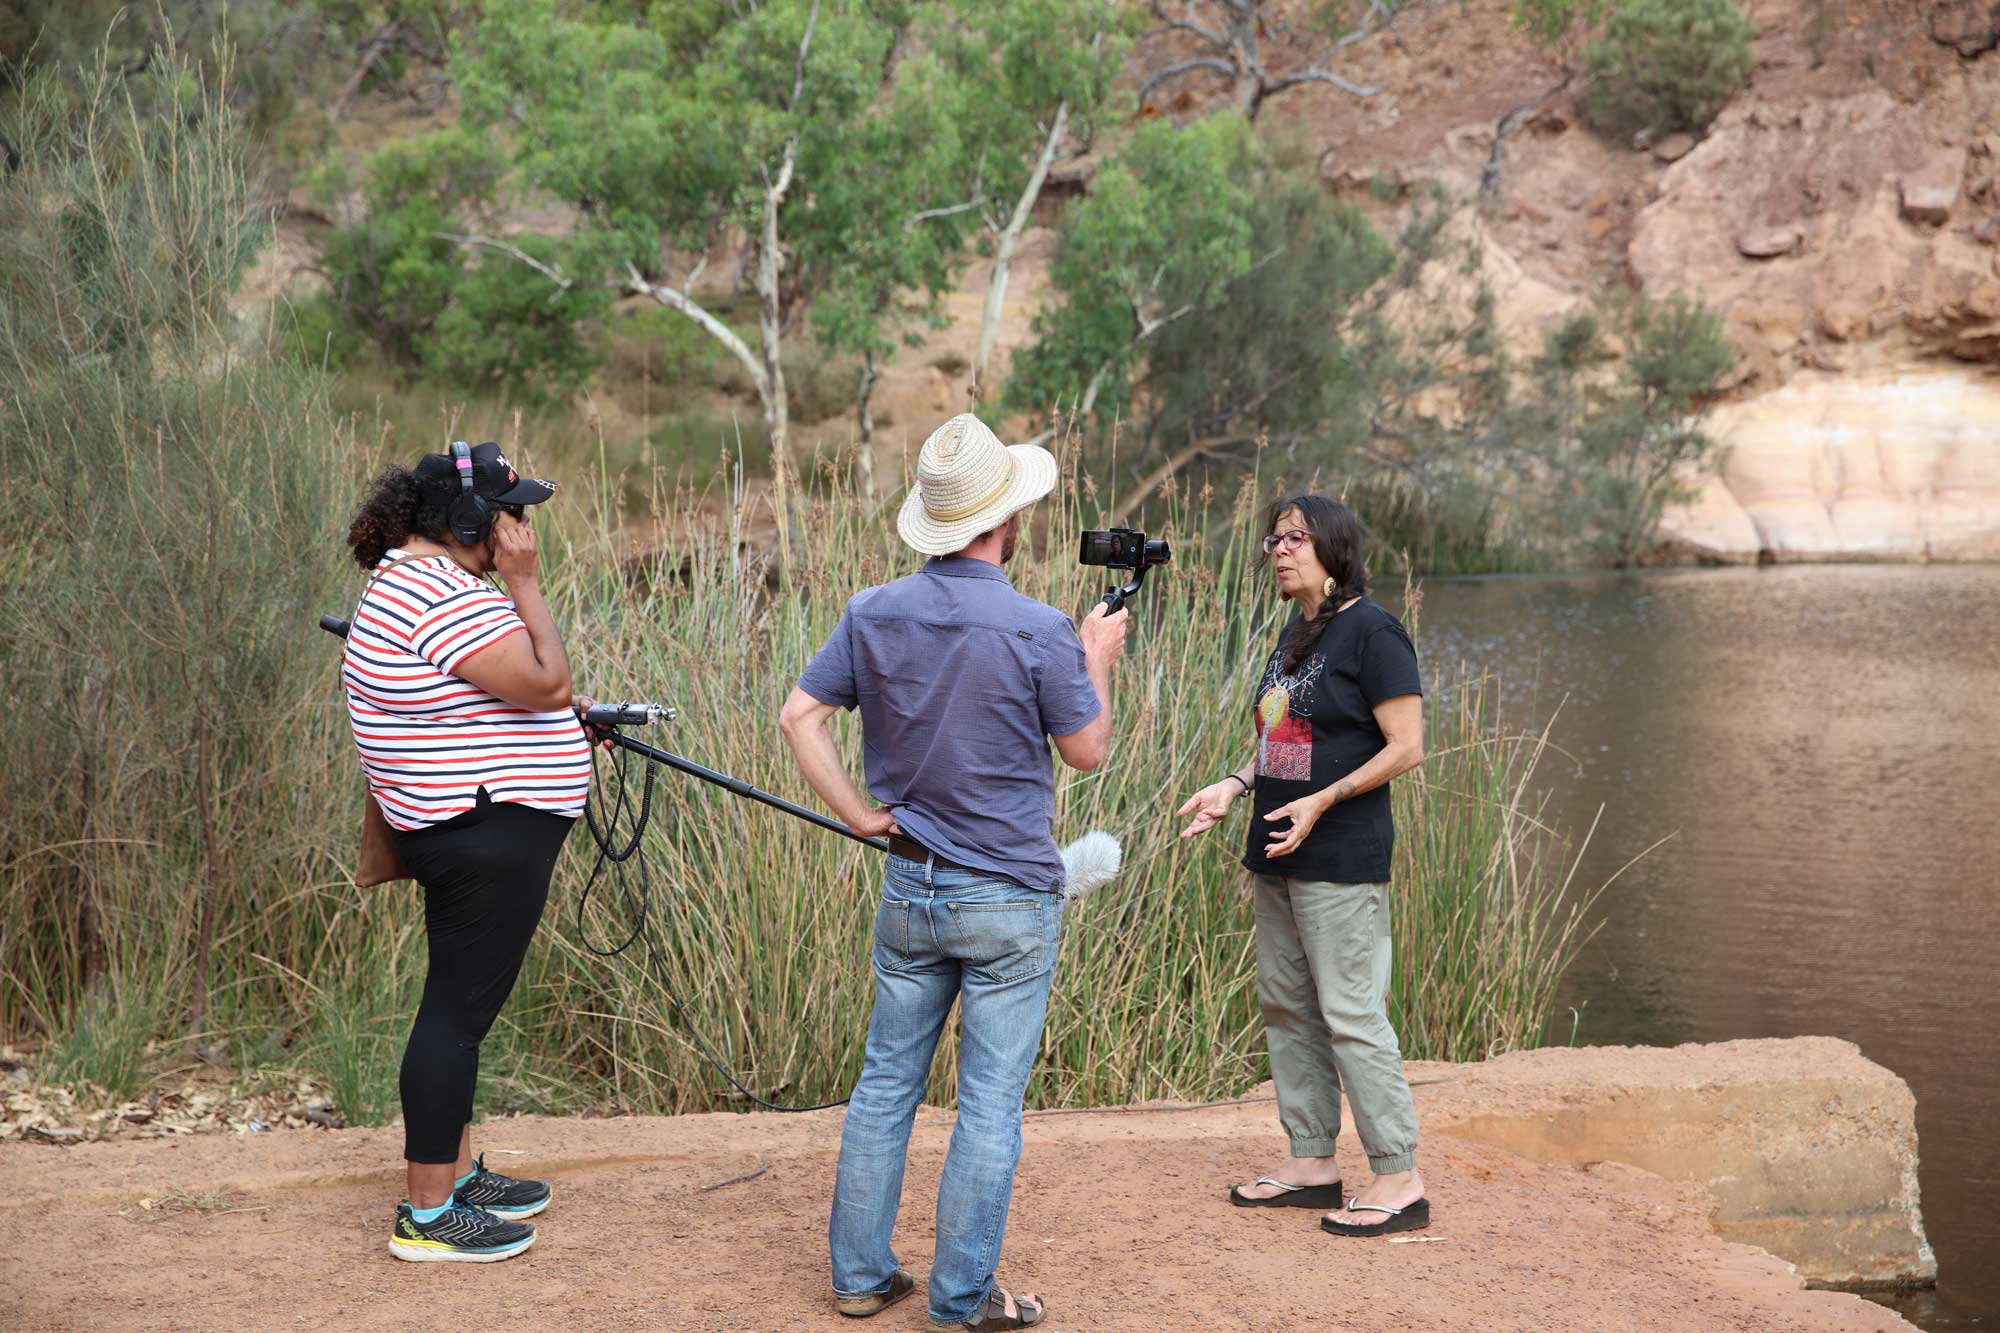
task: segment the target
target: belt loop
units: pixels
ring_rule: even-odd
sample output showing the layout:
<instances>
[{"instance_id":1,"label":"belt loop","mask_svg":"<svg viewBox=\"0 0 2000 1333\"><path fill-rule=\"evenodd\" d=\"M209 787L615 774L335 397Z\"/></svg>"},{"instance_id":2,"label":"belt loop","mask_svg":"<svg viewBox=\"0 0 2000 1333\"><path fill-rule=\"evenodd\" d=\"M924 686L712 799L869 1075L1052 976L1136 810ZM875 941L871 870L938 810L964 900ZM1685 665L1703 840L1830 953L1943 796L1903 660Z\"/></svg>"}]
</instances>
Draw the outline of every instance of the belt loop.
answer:
<instances>
[{"instance_id":1,"label":"belt loop","mask_svg":"<svg viewBox=\"0 0 2000 1333\"><path fill-rule=\"evenodd\" d=\"M927 850L924 872L927 889L934 891L933 873L936 859L935 853Z\"/></svg>"}]
</instances>

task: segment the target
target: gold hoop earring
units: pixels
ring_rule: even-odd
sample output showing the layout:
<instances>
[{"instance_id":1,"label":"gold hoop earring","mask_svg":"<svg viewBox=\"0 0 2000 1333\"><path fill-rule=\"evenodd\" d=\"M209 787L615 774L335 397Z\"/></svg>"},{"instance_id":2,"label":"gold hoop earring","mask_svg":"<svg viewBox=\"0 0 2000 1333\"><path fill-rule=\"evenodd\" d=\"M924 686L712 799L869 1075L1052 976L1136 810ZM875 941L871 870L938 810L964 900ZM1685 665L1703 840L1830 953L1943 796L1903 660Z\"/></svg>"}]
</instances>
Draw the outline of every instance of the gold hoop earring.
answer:
<instances>
[{"instance_id":1,"label":"gold hoop earring","mask_svg":"<svg viewBox=\"0 0 2000 1333\"><path fill-rule=\"evenodd\" d=\"M1334 579L1330 576L1324 580L1322 587L1322 594L1324 599L1329 599L1333 597L1336 589L1336 584Z\"/></svg>"}]
</instances>

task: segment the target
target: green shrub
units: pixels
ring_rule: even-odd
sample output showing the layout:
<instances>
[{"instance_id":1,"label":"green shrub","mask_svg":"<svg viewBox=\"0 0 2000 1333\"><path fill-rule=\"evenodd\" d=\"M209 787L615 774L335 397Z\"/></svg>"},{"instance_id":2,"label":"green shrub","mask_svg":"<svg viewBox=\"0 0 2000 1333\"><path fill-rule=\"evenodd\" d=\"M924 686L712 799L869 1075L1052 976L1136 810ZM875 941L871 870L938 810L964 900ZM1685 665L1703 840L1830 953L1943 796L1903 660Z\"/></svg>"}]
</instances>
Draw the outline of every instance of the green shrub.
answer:
<instances>
[{"instance_id":1,"label":"green shrub","mask_svg":"<svg viewBox=\"0 0 2000 1333\"><path fill-rule=\"evenodd\" d=\"M326 233L321 260L329 276L332 305L349 334L372 341L391 363L462 391L503 386L514 401L535 404L575 392L601 363L601 351L584 330L609 307L609 291L598 283L582 279L565 286L521 257L525 256L558 273L569 272L571 257L562 243L537 235L507 241L520 255L485 245L473 249L451 237L474 234L479 228L466 220L495 190L505 166L486 137L457 127L389 145L368 160L364 217Z\"/></svg>"},{"instance_id":2,"label":"green shrub","mask_svg":"<svg viewBox=\"0 0 2000 1333\"><path fill-rule=\"evenodd\" d=\"M575 283L560 289L549 277L512 257L489 251L459 277L447 307L438 317L423 352L425 370L434 380L456 387L487 386L504 389L514 398L531 404L570 395L583 386L603 360L596 341L579 336L580 325L599 316L609 306L609 290L595 283ZM523 253L554 267L564 258L556 241L526 234L517 240Z\"/></svg>"},{"instance_id":3,"label":"green shrub","mask_svg":"<svg viewBox=\"0 0 2000 1333\"><path fill-rule=\"evenodd\" d=\"M1754 27L1731 0L1629 0L1611 13L1602 35L1588 46L1585 57L1591 84L1589 103L1592 119L1608 130L1620 132L1698 130L1707 126L1748 76L1752 63Z\"/></svg>"},{"instance_id":4,"label":"green shrub","mask_svg":"<svg viewBox=\"0 0 2000 1333\"><path fill-rule=\"evenodd\" d=\"M459 209L490 190L501 166L487 139L454 128L389 145L369 158L364 196L367 211L359 221L330 229L322 241L322 264L328 274L332 295L345 323L400 365L414 367L422 363L422 344L449 303L465 262L463 248L439 234L459 232Z\"/></svg>"},{"instance_id":5,"label":"green shrub","mask_svg":"<svg viewBox=\"0 0 2000 1333\"><path fill-rule=\"evenodd\" d=\"M798 424L809 425L832 419L855 408L858 390L859 366L854 359L830 355L808 343L792 343L783 347L782 354L791 421Z\"/></svg>"},{"instance_id":6,"label":"green shrub","mask_svg":"<svg viewBox=\"0 0 2000 1333\"><path fill-rule=\"evenodd\" d=\"M246 136L223 90L179 67L173 109L149 115L114 66L62 84L38 75L0 118L0 133L20 156L0 199L0 466L0 660L10 703L38 724L0 731L0 1029L52 1033L59 1058L109 1086L129 1081L145 1040L175 1032L211 1040L210 982L239 976L253 957L285 954L270 932L295 887L328 879L327 842L310 811L330 804L349 825L359 792L351 783L308 797L312 768L279 758L326 719L312 699L329 676L308 609L330 604L338 521L351 473L317 375L270 353L230 312L231 288L268 234L246 179Z\"/></svg>"},{"instance_id":7,"label":"green shrub","mask_svg":"<svg viewBox=\"0 0 2000 1333\"><path fill-rule=\"evenodd\" d=\"M746 473L752 476L768 475L771 461L768 435L754 414L721 415L695 410L668 414L647 438L646 447L650 463L668 477L704 478L715 474L725 454L730 457L732 469L739 458Z\"/></svg>"},{"instance_id":8,"label":"green shrub","mask_svg":"<svg viewBox=\"0 0 2000 1333\"><path fill-rule=\"evenodd\" d=\"M717 362L731 354L712 336L683 314L649 301L643 305L617 313L607 321L605 362L608 376L615 381L649 380L661 386L710 387Z\"/></svg>"},{"instance_id":9,"label":"green shrub","mask_svg":"<svg viewBox=\"0 0 2000 1333\"><path fill-rule=\"evenodd\" d=\"M160 1023L160 997L157 988L137 979L125 983L106 975L93 984L75 1005L66 1026L50 1048L44 1074L51 1082L72 1087L93 1086L114 1102L130 1100L146 1087L151 1073L146 1050Z\"/></svg>"},{"instance_id":10,"label":"green shrub","mask_svg":"<svg viewBox=\"0 0 2000 1333\"><path fill-rule=\"evenodd\" d=\"M292 359L305 366L339 370L352 366L364 352L364 342L342 317L340 309L329 294L323 292L285 305L279 313L279 330L286 350Z\"/></svg>"}]
</instances>

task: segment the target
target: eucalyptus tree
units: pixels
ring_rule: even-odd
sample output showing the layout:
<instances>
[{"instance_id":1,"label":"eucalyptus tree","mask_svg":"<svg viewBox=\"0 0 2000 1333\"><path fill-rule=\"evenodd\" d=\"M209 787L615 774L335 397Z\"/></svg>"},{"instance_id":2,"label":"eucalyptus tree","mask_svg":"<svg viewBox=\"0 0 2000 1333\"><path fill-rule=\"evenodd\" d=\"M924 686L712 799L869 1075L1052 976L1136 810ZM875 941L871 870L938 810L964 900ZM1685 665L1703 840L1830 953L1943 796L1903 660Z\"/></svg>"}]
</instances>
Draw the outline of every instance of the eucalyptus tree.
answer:
<instances>
[{"instance_id":1,"label":"eucalyptus tree","mask_svg":"<svg viewBox=\"0 0 2000 1333\"><path fill-rule=\"evenodd\" d=\"M960 0L935 10L923 38L960 95L958 134L971 193L983 201L982 222L992 238L993 258L971 370L975 386L986 385L1014 256L1051 170L1060 157L1088 152L1103 122L1123 114L1124 101L1113 93L1131 42L1133 8L1108 0L1015 0L1003 5L984 0Z\"/></svg>"},{"instance_id":2,"label":"eucalyptus tree","mask_svg":"<svg viewBox=\"0 0 2000 1333\"><path fill-rule=\"evenodd\" d=\"M766 0L760 5L600 5L582 17L567 17L552 0L492 0L460 59L467 117L505 134L524 185L569 204L579 272L549 272L554 282L607 281L688 317L741 364L758 398L772 447L780 513L784 512L789 411L782 348L816 294L830 284L847 294L902 286L912 270L897 257L858 256L856 238L878 241L926 210L921 178L876 169L907 148L907 103L885 90L908 43L913 6L848 0ZM710 254L741 244L745 277L756 301L756 330L745 337L695 292ZM467 237L468 243L513 249L503 238ZM885 188L856 187L865 178Z\"/></svg>"},{"instance_id":3,"label":"eucalyptus tree","mask_svg":"<svg viewBox=\"0 0 2000 1333\"><path fill-rule=\"evenodd\" d=\"M1301 86L1324 83L1358 98L1371 97L1381 90L1378 85L1357 83L1330 67L1333 61L1362 41L1386 29L1411 10L1434 7L1443 0L1326 0L1299 15L1293 5L1280 6L1277 0L1182 0L1177 4L1151 0L1148 6L1157 24L1144 35L1152 50L1165 51L1178 45L1180 57L1142 72L1138 99L1145 105L1158 89L1196 73L1220 77L1231 90L1239 110L1253 121L1269 98ZM1269 45L1316 55L1304 68L1278 74L1269 66ZM1557 0L1522 0L1526 3L1561 3Z\"/></svg>"},{"instance_id":4,"label":"eucalyptus tree","mask_svg":"<svg viewBox=\"0 0 2000 1333\"><path fill-rule=\"evenodd\" d=\"M1034 344L1016 357L1007 400L1018 409L1044 409L1067 401L1081 413L1121 409L1131 398L1135 374L1151 342L1167 327L1213 309L1224 297L1229 284L1269 258L1252 254L1249 181L1263 150L1243 117L1223 113L1180 127L1162 119L1147 123L1096 173L1089 195L1072 208L1050 273L1058 298L1033 319Z\"/></svg>"}]
</instances>

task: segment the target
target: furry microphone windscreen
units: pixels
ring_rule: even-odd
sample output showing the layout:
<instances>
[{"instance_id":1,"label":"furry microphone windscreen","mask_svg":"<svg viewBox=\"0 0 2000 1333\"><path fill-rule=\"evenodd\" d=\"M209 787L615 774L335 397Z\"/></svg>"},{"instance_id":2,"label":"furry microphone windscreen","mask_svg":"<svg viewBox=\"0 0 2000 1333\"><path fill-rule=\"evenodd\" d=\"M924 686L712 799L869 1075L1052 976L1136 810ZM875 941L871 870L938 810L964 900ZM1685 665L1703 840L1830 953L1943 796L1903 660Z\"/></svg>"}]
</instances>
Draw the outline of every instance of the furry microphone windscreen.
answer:
<instances>
[{"instance_id":1,"label":"furry microphone windscreen","mask_svg":"<svg viewBox=\"0 0 2000 1333\"><path fill-rule=\"evenodd\" d=\"M1122 850L1117 839L1107 832L1098 830L1086 833L1063 849L1062 854L1065 870L1064 901L1074 903L1117 876L1122 864Z\"/></svg>"}]
</instances>

